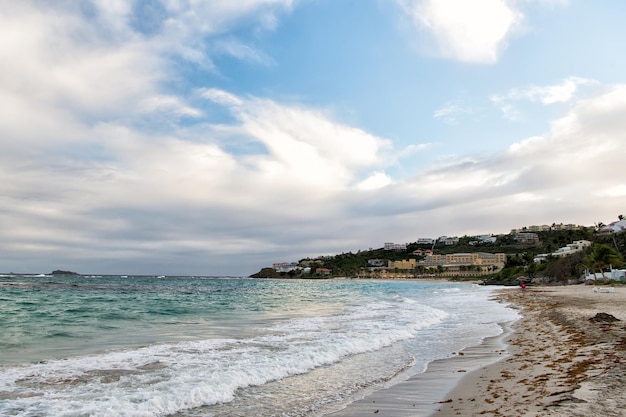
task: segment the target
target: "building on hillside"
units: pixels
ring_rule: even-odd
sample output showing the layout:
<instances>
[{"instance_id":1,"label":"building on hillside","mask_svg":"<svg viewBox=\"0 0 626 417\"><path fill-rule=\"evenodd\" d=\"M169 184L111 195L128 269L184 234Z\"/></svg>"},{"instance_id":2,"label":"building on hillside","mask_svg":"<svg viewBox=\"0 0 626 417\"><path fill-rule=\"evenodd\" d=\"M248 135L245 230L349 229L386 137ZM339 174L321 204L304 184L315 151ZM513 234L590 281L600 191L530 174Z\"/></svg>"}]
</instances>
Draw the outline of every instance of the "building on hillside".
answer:
<instances>
[{"instance_id":1,"label":"building on hillside","mask_svg":"<svg viewBox=\"0 0 626 417\"><path fill-rule=\"evenodd\" d=\"M327 276L331 275L332 271L331 269L325 268L316 268L316 274L318 275Z\"/></svg>"},{"instance_id":2,"label":"building on hillside","mask_svg":"<svg viewBox=\"0 0 626 417\"><path fill-rule=\"evenodd\" d=\"M418 264L427 270L435 268L439 270L443 270L442 274L446 276L478 276L483 274L496 272L502 269L506 263L506 254L502 253L495 253L478 252L474 253L435 254L427 256Z\"/></svg>"},{"instance_id":3,"label":"building on hillside","mask_svg":"<svg viewBox=\"0 0 626 417\"><path fill-rule=\"evenodd\" d=\"M459 243L459 239L460 238L456 237L440 236L437 241L442 244L447 245L452 245L457 244Z\"/></svg>"},{"instance_id":4,"label":"building on hillside","mask_svg":"<svg viewBox=\"0 0 626 417\"><path fill-rule=\"evenodd\" d=\"M582 251L587 248L591 246L592 242L585 240L579 240L558 249L556 251L549 254L538 254L533 260L536 264L547 260L549 256L553 256L558 257L566 256Z\"/></svg>"},{"instance_id":5,"label":"building on hillside","mask_svg":"<svg viewBox=\"0 0 626 417\"><path fill-rule=\"evenodd\" d=\"M416 242L414 243L421 245L431 245L435 243L435 239L431 238L418 238Z\"/></svg>"},{"instance_id":6,"label":"building on hillside","mask_svg":"<svg viewBox=\"0 0 626 417\"><path fill-rule=\"evenodd\" d=\"M503 268L506 263L506 254L502 253L496 253L477 252L473 253L464 253L442 254L433 254L426 257L419 263L425 267L436 266L465 265L501 265Z\"/></svg>"},{"instance_id":7,"label":"building on hillside","mask_svg":"<svg viewBox=\"0 0 626 417\"><path fill-rule=\"evenodd\" d=\"M530 245L538 245L539 243L539 238L537 234L537 233L522 232L518 232L513 235L514 240L518 243Z\"/></svg>"},{"instance_id":8,"label":"building on hillside","mask_svg":"<svg viewBox=\"0 0 626 417\"><path fill-rule=\"evenodd\" d=\"M577 240L572 243L560 248L552 254L558 256L566 256L570 254L582 251L592 245L592 242L585 240Z\"/></svg>"},{"instance_id":9,"label":"building on hillside","mask_svg":"<svg viewBox=\"0 0 626 417\"><path fill-rule=\"evenodd\" d=\"M550 226L546 225L539 225L525 226L519 229L512 229L510 233L513 234L528 232L537 232L552 231L575 230L582 230L585 226L570 224L562 224L564 223L556 224L556 223Z\"/></svg>"},{"instance_id":10,"label":"building on hillside","mask_svg":"<svg viewBox=\"0 0 626 417\"><path fill-rule=\"evenodd\" d=\"M383 267L385 266L387 262L385 260L379 259L369 259L368 262L368 266L373 267Z\"/></svg>"},{"instance_id":11,"label":"building on hillside","mask_svg":"<svg viewBox=\"0 0 626 417\"><path fill-rule=\"evenodd\" d=\"M356 273L357 278L370 279L401 279L425 277L429 278L462 277L474 277L496 272L502 269L506 262L506 253L459 253L440 255L434 255L429 251L423 260L410 259L395 261L389 261L387 267L371 266L361 269Z\"/></svg>"},{"instance_id":12,"label":"building on hillside","mask_svg":"<svg viewBox=\"0 0 626 417\"><path fill-rule=\"evenodd\" d=\"M469 245L475 246L476 245L483 244L496 243L497 239L498 238L492 235L479 235L472 238L476 239L471 241L470 240Z\"/></svg>"},{"instance_id":13,"label":"building on hillside","mask_svg":"<svg viewBox=\"0 0 626 417\"><path fill-rule=\"evenodd\" d=\"M384 250L386 250L401 251L406 250L406 243L399 244L397 243L391 243L389 242L384 244Z\"/></svg>"},{"instance_id":14,"label":"building on hillside","mask_svg":"<svg viewBox=\"0 0 626 417\"><path fill-rule=\"evenodd\" d=\"M286 273L298 269L298 263L290 262L279 262L277 263L273 263L273 269L275 269L277 273L278 272L284 272Z\"/></svg>"},{"instance_id":15,"label":"building on hillside","mask_svg":"<svg viewBox=\"0 0 626 417\"><path fill-rule=\"evenodd\" d=\"M596 272L592 273L588 270L585 270L585 280L605 280L622 281L622 282L626 281L626 269L613 269L611 266L610 271L600 272ZM610 286L607 290L612 289L610 290L614 289Z\"/></svg>"},{"instance_id":16,"label":"building on hillside","mask_svg":"<svg viewBox=\"0 0 626 417\"><path fill-rule=\"evenodd\" d=\"M602 227L597 231L600 233L607 234L616 233L624 231L626 231L626 220L619 220Z\"/></svg>"},{"instance_id":17,"label":"building on hillside","mask_svg":"<svg viewBox=\"0 0 626 417\"><path fill-rule=\"evenodd\" d=\"M417 263L416 259L409 259L407 260L389 261L388 266L389 269L398 269L403 270L414 269L417 267Z\"/></svg>"},{"instance_id":18,"label":"building on hillside","mask_svg":"<svg viewBox=\"0 0 626 417\"><path fill-rule=\"evenodd\" d=\"M321 265L324 263L321 259L306 259L299 262L300 266L305 267L313 267Z\"/></svg>"},{"instance_id":19,"label":"building on hillside","mask_svg":"<svg viewBox=\"0 0 626 417\"><path fill-rule=\"evenodd\" d=\"M565 224L561 223L559 224L555 224L552 226L552 230L556 231L571 230L582 230L583 226L571 224Z\"/></svg>"},{"instance_id":20,"label":"building on hillside","mask_svg":"<svg viewBox=\"0 0 626 417\"><path fill-rule=\"evenodd\" d=\"M423 250L421 249L417 249L411 253L416 256L424 256L430 254L434 253L433 252L431 249L427 249Z\"/></svg>"}]
</instances>

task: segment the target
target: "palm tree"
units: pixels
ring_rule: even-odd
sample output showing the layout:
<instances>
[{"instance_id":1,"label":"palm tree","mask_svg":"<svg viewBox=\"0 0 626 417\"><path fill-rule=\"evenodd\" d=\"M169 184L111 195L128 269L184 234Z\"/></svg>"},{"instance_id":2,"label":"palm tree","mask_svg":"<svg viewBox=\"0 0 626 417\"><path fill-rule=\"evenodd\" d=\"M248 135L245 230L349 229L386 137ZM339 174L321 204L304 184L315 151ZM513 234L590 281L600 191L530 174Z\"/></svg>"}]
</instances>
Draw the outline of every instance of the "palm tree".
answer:
<instances>
[{"instance_id":1,"label":"palm tree","mask_svg":"<svg viewBox=\"0 0 626 417\"><path fill-rule=\"evenodd\" d=\"M602 274L605 268L612 265L618 266L622 264L623 260L622 255L611 247L605 244L597 244L593 246L591 253L584 259L584 264L594 272L598 271Z\"/></svg>"}]
</instances>

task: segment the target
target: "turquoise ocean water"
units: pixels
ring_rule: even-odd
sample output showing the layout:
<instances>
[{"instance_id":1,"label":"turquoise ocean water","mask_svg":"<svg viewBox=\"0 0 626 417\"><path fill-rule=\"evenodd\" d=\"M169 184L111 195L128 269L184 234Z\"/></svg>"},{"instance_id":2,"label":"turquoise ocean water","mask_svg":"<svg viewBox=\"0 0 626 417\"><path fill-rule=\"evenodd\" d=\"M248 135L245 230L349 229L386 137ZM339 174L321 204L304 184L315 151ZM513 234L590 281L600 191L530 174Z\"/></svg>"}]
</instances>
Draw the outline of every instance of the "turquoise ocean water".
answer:
<instances>
[{"instance_id":1,"label":"turquoise ocean water","mask_svg":"<svg viewBox=\"0 0 626 417\"><path fill-rule=\"evenodd\" d=\"M335 280L270 280L239 278L187 277L80 276L5 276L0 276L0 416L160 416L185 417L282 416L321 416L337 409L395 377L423 372L429 362L450 356L465 347L478 344L484 338L502 333L499 323L517 320L517 312L491 299L491 288L469 284Z\"/></svg>"}]
</instances>

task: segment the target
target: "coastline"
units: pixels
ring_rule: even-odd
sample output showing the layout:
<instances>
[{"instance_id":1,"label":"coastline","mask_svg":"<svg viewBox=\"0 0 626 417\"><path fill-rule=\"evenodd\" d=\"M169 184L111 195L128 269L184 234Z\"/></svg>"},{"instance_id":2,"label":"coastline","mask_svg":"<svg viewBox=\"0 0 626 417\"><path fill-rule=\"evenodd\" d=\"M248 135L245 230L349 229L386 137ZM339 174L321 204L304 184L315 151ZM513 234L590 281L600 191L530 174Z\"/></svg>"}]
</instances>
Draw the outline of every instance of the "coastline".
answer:
<instances>
[{"instance_id":1,"label":"coastline","mask_svg":"<svg viewBox=\"0 0 626 417\"><path fill-rule=\"evenodd\" d=\"M613 288L613 292L595 292L593 286L575 285L573 286L531 287L522 292L519 288L497 290L497 299L520 309L522 318L514 322L502 324L504 331L501 335L485 339L480 345L469 347L453 357L431 362L425 372L401 381L392 381L385 387L366 396L329 415L333 417L354 417L372 414L379 416L414 417L421 416L440 417L488 415L495 416L578 416L591 417L622 416L626 402L626 287ZM614 322L590 320L598 313L606 313L618 319Z\"/></svg>"},{"instance_id":2,"label":"coastline","mask_svg":"<svg viewBox=\"0 0 626 417\"><path fill-rule=\"evenodd\" d=\"M507 341L513 331L512 325L514 322L497 323L503 331L498 335L484 338L476 345L469 346L444 358L435 360L427 364L425 370L414 373L402 373L384 384L372 388L365 392L361 392L353 401L331 410L326 410L325 415L336 417L358 417L374 413L380 416L409 417L421 417L430 416L438 407L452 387L456 386L465 375L483 367L493 364L508 356ZM471 282L461 282L461 284L474 284ZM451 282L440 280L435 282Z\"/></svg>"},{"instance_id":3,"label":"coastline","mask_svg":"<svg viewBox=\"0 0 626 417\"><path fill-rule=\"evenodd\" d=\"M467 374L500 361L508 355L506 348L506 341L512 332L511 323L500 323L504 331L500 335L486 338L478 345L468 347L450 357L437 360L430 362L424 372L416 374L405 379L393 379L381 389L366 394L366 396L349 404L344 408L327 415L334 417L358 417L374 413L380 416L409 417L422 416L428 416L435 412L451 387L459 383Z\"/></svg>"},{"instance_id":4,"label":"coastline","mask_svg":"<svg viewBox=\"0 0 626 417\"><path fill-rule=\"evenodd\" d=\"M610 293L594 292L593 286L578 285L561 287L536 287L521 291L499 291L499 299L521 307L523 318L513 325L514 331L508 341L509 357L490 366L483 367L466 376L451 390L432 417L485 415L520 416L579 416L594 417L623 415L626 398L624 387L626 376L626 288L616 288ZM607 313L620 320L614 322L589 320L599 313Z\"/></svg>"}]
</instances>

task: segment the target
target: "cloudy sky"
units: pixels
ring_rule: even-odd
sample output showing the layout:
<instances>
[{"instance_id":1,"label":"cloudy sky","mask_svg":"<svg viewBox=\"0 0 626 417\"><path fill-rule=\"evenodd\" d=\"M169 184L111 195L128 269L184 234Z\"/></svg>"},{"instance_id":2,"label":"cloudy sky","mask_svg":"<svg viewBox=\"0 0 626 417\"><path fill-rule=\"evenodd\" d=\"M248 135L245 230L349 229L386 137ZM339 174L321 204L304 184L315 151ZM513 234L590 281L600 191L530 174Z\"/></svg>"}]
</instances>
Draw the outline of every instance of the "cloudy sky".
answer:
<instances>
[{"instance_id":1,"label":"cloudy sky","mask_svg":"<svg viewBox=\"0 0 626 417\"><path fill-rule=\"evenodd\" d=\"M84 273L248 275L273 262L380 247L386 242L410 242L422 237L509 232L511 228L534 224L610 222L626 212L626 29L626 3L620 0L229 0L0 0L0 272L48 272L59 267Z\"/></svg>"}]
</instances>

